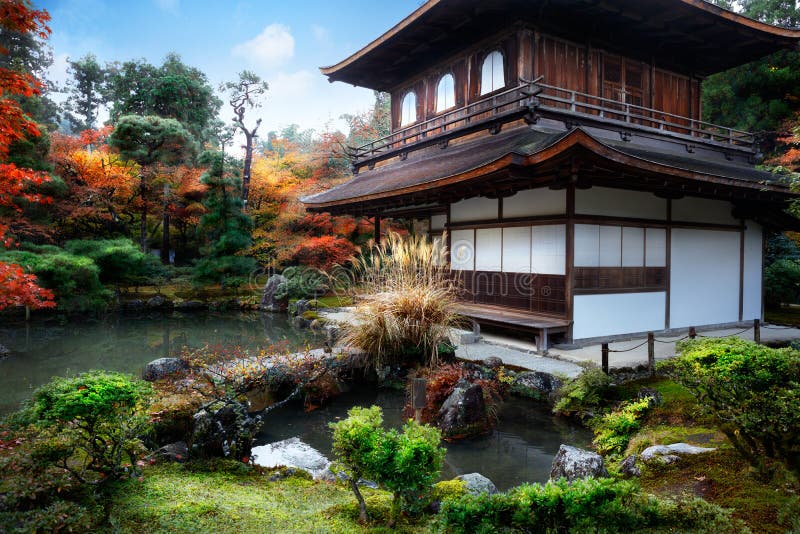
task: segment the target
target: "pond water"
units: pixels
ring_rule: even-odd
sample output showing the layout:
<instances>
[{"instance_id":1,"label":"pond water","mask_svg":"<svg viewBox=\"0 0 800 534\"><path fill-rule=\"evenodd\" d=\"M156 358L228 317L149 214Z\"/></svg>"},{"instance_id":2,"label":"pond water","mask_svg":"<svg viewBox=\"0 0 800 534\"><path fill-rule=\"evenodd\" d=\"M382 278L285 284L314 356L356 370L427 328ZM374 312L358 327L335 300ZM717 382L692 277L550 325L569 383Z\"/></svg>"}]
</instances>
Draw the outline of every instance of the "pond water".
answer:
<instances>
[{"instance_id":1,"label":"pond water","mask_svg":"<svg viewBox=\"0 0 800 534\"><path fill-rule=\"evenodd\" d=\"M308 344L319 345L310 331L294 329L283 315L254 313L202 313L182 314L177 313L136 316L122 314L109 316L101 320L60 323L57 319L42 322L0 324L0 343L12 351L12 356L0 360L0 414L6 414L18 408L20 402L30 397L32 390L48 381L53 377L96 369L124 372L138 376L145 364L157 358L169 356L184 346L197 347L205 345L238 345L254 349L276 346L299 349Z\"/></svg>"},{"instance_id":2,"label":"pond water","mask_svg":"<svg viewBox=\"0 0 800 534\"><path fill-rule=\"evenodd\" d=\"M12 412L35 388L56 376L74 374L93 369L113 370L138 375L145 364L153 359L169 356L183 346L236 345L255 349L278 345L291 349L320 345L321 341L308 331L292 328L284 316L254 313L220 313L184 314L174 313L148 316L113 315L102 320L61 323L56 320L28 323L0 324L0 343L12 350L12 355L0 361L0 415ZM584 447L592 438L585 429L550 415L546 408L525 400L512 398L501 405L499 426L489 437L446 444L448 450L443 467L442 478L451 478L462 473L479 472L490 478L502 490L525 482L541 482L547 480L552 460L561 442ZM405 401L403 392L385 389L357 388L334 399L328 405L306 414L299 404L291 404L269 413L257 444L265 444L297 436L330 458L331 436L328 423L344 416L351 406L382 406L386 425L399 428L402 424L401 412Z\"/></svg>"}]
</instances>

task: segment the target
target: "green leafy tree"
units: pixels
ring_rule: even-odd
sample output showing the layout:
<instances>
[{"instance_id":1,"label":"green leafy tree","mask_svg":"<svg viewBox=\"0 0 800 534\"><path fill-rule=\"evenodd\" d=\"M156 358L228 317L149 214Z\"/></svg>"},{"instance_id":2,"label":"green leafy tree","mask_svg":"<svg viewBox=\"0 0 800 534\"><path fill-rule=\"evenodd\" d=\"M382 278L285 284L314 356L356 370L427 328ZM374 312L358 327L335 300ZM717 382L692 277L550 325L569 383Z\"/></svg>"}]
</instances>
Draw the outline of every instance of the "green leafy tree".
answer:
<instances>
[{"instance_id":1,"label":"green leafy tree","mask_svg":"<svg viewBox=\"0 0 800 534\"><path fill-rule=\"evenodd\" d=\"M247 112L261 106L260 100L269 88L268 84L253 72L245 70L239 73L239 79L234 82L226 82L220 86L220 90L229 93L229 103L234 113L233 124L245 137L245 154L242 178L241 197L246 208L249 192L254 144L262 120L258 118L253 125L248 127L245 123L245 116Z\"/></svg>"},{"instance_id":2,"label":"green leafy tree","mask_svg":"<svg viewBox=\"0 0 800 534\"><path fill-rule=\"evenodd\" d=\"M73 131L79 132L85 130L95 128L100 106L104 103L103 93L106 75L106 69L99 64L94 54L88 54L79 59L68 61L68 72L70 77L67 83L67 90L69 97L65 105L67 119Z\"/></svg>"},{"instance_id":3,"label":"green leafy tree","mask_svg":"<svg viewBox=\"0 0 800 534\"><path fill-rule=\"evenodd\" d=\"M196 263L194 271L195 279L200 282L220 283L224 285L238 285L244 282L244 277L255 269L256 263L252 258L241 255L251 244L252 220L243 211L243 203L240 193L241 181L234 175L224 172L225 161L221 152L205 151L198 161L209 168L201 178L201 182L207 185L208 189L203 203L207 211L201 220L199 230L208 243L201 251L205 256Z\"/></svg>"},{"instance_id":4,"label":"green leafy tree","mask_svg":"<svg viewBox=\"0 0 800 534\"><path fill-rule=\"evenodd\" d=\"M167 119L156 116L147 116L127 115L119 119L114 130L108 138L108 144L117 149L123 158L136 162L139 166L139 197L141 204L140 242L143 251L147 251L147 228L148 201L154 182L159 178L158 165L170 166L179 164L195 152L195 142L193 137L176 119ZM163 231L169 233L168 219ZM162 260L164 252L169 252L162 250Z\"/></svg>"}]
</instances>

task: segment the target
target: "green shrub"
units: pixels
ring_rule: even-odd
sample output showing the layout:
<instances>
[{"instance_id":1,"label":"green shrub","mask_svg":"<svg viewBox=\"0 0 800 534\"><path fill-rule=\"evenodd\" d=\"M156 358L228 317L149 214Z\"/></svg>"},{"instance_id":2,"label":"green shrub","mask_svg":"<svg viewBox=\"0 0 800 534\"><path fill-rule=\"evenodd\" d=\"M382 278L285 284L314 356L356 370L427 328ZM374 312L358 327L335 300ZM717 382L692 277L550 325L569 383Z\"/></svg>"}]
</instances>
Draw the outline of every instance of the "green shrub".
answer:
<instances>
[{"instance_id":1,"label":"green shrub","mask_svg":"<svg viewBox=\"0 0 800 534\"><path fill-rule=\"evenodd\" d=\"M649 408L652 401L651 396L643 399L624 403L616 409L594 420L592 424L595 436L593 442L596 450L603 455L619 455L625 452L629 441L641 426L641 417Z\"/></svg>"},{"instance_id":2,"label":"green shrub","mask_svg":"<svg viewBox=\"0 0 800 534\"><path fill-rule=\"evenodd\" d=\"M328 277L321 271L315 268L298 266L296 267L289 267L284 270L282 274L287 280L285 284L281 284L278 288L276 295L278 299L288 298L289 299L305 299L314 298L328 290Z\"/></svg>"},{"instance_id":3,"label":"green shrub","mask_svg":"<svg viewBox=\"0 0 800 534\"><path fill-rule=\"evenodd\" d=\"M116 239L112 240L75 240L65 243L65 250L73 255L91 258L100 269L100 278L102 282L123 285L145 285L153 279L166 276L166 270L161 264L158 258L150 254L143 253L139 247L129 239Z\"/></svg>"},{"instance_id":4,"label":"green shrub","mask_svg":"<svg viewBox=\"0 0 800 534\"><path fill-rule=\"evenodd\" d=\"M774 349L736 338L688 340L678 345L679 357L660 364L660 368L692 392L703 409L714 417L721 431L725 433L733 445L764 478L769 478L773 472L772 460L782 461L796 475L800 476L800 352L791 348Z\"/></svg>"},{"instance_id":5,"label":"green shrub","mask_svg":"<svg viewBox=\"0 0 800 534\"><path fill-rule=\"evenodd\" d=\"M371 479L393 494L389 524L394 524L398 517L401 507L412 513L418 512L428 504L433 483L439 475L445 450L440 447L441 435L438 429L409 421L404 427L402 433L383 429L382 409L376 406L369 408L354 407L348 413L348 418L330 425L333 431L333 451L337 460L334 469L342 471L348 476L348 481L359 505L359 517L363 523L367 520L366 504L356 482L362 478Z\"/></svg>"},{"instance_id":6,"label":"green shrub","mask_svg":"<svg viewBox=\"0 0 800 534\"><path fill-rule=\"evenodd\" d=\"M554 413L565 415L576 415L580 417L590 416L603 405L611 387L611 378L598 368L593 367L585 369L577 378L565 383L555 394Z\"/></svg>"},{"instance_id":7,"label":"green shrub","mask_svg":"<svg viewBox=\"0 0 800 534\"><path fill-rule=\"evenodd\" d=\"M765 302L770 306L778 306L783 303L796 303L800 302L800 261L792 259L780 259L765 269L764 276Z\"/></svg>"},{"instance_id":8,"label":"green shrub","mask_svg":"<svg viewBox=\"0 0 800 534\"><path fill-rule=\"evenodd\" d=\"M746 527L740 522L731 520L728 513L716 506L704 502L688 501L677 504L641 494L635 482L590 478L569 483L563 479L545 484L522 485L505 493L472 495L468 494L443 502L437 521L438 530L448 532L500 532L504 531L541 532L627 532L645 529L655 529L717 533L747 532Z\"/></svg>"},{"instance_id":9,"label":"green shrub","mask_svg":"<svg viewBox=\"0 0 800 534\"><path fill-rule=\"evenodd\" d=\"M41 247L42 254L21 250L0 252L0 261L18 264L35 274L42 286L54 291L59 309L69 312L103 312L107 307L112 295L102 284L99 277L100 270L90 258L71 254L61 251L56 252L50 247Z\"/></svg>"}]
</instances>

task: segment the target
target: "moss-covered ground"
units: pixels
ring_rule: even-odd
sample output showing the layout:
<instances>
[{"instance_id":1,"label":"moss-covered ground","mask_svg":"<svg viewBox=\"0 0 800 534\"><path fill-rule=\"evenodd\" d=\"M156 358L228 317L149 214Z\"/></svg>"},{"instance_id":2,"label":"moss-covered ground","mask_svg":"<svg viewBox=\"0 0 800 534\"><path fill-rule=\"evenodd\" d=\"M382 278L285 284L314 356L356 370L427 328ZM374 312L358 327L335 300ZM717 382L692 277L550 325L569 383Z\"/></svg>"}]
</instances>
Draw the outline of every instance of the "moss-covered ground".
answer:
<instances>
[{"instance_id":1,"label":"moss-covered ground","mask_svg":"<svg viewBox=\"0 0 800 534\"><path fill-rule=\"evenodd\" d=\"M384 527L391 497L385 492L367 489L363 490L374 523L366 526L359 525L354 496L345 486L322 482L315 482L301 475L270 481L274 472L229 461L201 464L168 464L147 467L141 480L128 480L117 485L113 490L110 521L113 531L124 533L194 533L198 532L221 533L311 532L330 533L371 532L427 532L429 516L414 524L402 523L391 530Z\"/></svg>"},{"instance_id":2,"label":"moss-covered ground","mask_svg":"<svg viewBox=\"0 0 800 534\"><path fill-rule=\"evenodd\" d=\"M759 481L753 474L748 464L733 448L725 436L715 428L713 420L702 414L692 395L686 388L668 379L656 378L626 384L624 393L632 394L644 385L660 392L664 403L649 413L641 430L631 439L626 454L639 453L650 445L682 442L697 446L718 448L715 452L685 457L675 464L653 467L643 467L640 483L644 490L655 495L667 497L697 496L733 511L733 515L747 523L754 533L792 532L791 525L781 515L795 496L791 486L780 475L770 482Z\"/></svg>"}]
</instances>

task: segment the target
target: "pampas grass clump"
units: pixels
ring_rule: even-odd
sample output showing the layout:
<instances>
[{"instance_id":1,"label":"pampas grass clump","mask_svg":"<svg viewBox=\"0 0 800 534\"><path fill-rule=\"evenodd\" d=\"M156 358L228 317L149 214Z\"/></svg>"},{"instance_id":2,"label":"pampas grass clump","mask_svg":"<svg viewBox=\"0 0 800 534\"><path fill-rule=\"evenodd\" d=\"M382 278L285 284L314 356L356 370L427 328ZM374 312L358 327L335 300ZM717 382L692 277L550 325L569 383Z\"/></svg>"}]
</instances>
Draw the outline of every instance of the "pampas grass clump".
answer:
<instances>
[{"instance_id":1,"label":"pampas grass clump","mask_svg":"<svg viewBox=\"0 0 800 534\"><path fill-rule=\"evenodd\" d=\"M440 343L449 342L450 328L460 325L462 319L456 312L457 285L451 276L447 260L446 238L430 242L423 236L402 237L396 233L389 233L381 244L369 253L364 253L353 261L356 278L361 294L355 310L356 322L345 328L343 342L359 348L368 354L376 368L395 363L407 364L416 362L407 361L414 353L421 356L419 363L431 366L438 365Z\"/></svg>"}]
</instances>

